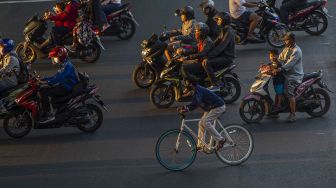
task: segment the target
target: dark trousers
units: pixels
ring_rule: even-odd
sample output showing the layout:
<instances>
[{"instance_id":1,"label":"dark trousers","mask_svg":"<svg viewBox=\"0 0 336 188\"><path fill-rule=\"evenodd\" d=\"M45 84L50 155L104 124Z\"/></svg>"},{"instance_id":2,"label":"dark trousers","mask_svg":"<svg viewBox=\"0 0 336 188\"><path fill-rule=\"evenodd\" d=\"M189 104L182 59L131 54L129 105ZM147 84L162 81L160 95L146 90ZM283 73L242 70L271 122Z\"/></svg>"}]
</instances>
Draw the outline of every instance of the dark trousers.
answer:
<instances>
[{"instance_id":1,"label":"dark trousers","mask_svg":"<svg viewBox=\"0 0 336 188\"><path fill-rule=\"evenodd\" d=\"M203 60L202 65L209 78L212 85L217 85L217 80L215 76L215 71L217 71L226 67L233 63L234 62L230 59L226 57L218 57L214 58L208 59Z\"/></svg>"},{"instance_id":2,"label":"dark trousers","mask_svg":"<svg viewBox=\"0 0 336 188\"><path fill-rule=\"evenodd\" d=\"M307 3L307 0L290 0L283 2L283 3L280 8L280 16L283 23L288 24L289 18L289 13L292 12L296 9L303 6Z\"/></svg>"},{"instance_id":3,"label":"dark trousers","mask_svg":"<svg viewBox=\"0 0 336 188\"><path fill-rule=\"evenodd\" d=\"M41 87L39 92L40 96L40 101L42 109L45 114L50 112L50 106L49 97L59 98L69 94L72 92L68 90L63 86L61 85L57 85L55 86L45 86Z\"/></svg>"},{"instance_id":4,"label":"dark trousers","mask_svg":"<svg viewBox=\"0 0 336 188\"><path fill-rule=\"evenodd\" d=\"M61 26L62 27L53 27L51 32L51 36L56 46L57 45L61 45L61 38L70 32L71 32L69 28Z\"/></svg>"},{"instance_id":5,"label":"dark trousers","mask_svg":"<svg viewBox=\"0 0 336 188\"><path fill-rule=\"evenodd\" d=\"M204 70L202 65L200 61L198 60L188 60L183 62L182 69L183 73L194 75L197 75L204 74Z\"/></svg>"}]
</instances>

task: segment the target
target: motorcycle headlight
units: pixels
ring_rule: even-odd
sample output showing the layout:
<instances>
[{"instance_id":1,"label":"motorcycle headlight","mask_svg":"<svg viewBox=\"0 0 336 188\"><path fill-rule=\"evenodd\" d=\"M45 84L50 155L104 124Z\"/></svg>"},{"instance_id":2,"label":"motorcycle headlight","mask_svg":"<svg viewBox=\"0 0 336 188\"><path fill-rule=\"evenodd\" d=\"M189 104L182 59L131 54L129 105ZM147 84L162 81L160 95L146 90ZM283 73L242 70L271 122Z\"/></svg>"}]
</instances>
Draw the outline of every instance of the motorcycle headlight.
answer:
<instances>
[{"instance_id":1,"label":"motorcycle headlight","mask_svg":"<svg viewBox=\"0 0 336 188\"><path fill-rule=\"evenodd\" d=\"M151 49L145 48L147 49L143 49L141 53L142 56L144 57L148 55L150 50Z\"/></svg>"}]
</instances>

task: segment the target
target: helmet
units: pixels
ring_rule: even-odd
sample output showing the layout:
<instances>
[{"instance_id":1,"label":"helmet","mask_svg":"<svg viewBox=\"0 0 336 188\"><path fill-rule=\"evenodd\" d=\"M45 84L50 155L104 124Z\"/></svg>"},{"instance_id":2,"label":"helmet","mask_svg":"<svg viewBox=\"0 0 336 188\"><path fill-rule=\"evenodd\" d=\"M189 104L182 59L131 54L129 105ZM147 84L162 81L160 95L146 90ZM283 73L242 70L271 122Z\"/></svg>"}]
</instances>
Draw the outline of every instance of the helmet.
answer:
<instances>
[{"instance_id":1,"label":"helmet","mask_svg":"<svg viewBox=\"0 0 336 188\"><path fill-rule=\"evenodd\" d=\"M187 19L192 20L190 19L194 19L194 9L190 6L186 6L181 9L176 10L175 13L176 16L186 15Z\"/></svg>"},{"instance_id":2,"label":"helmet","mask_svg":"<svg viewBox=\"0 0 336 188\"><path fill-rule=\"evenodd\" d=\"M204 38L209 34L210 30L207 24L203 23L204 22L201 22L197 23L195 27L195 31L199 30L198 31L200 32L201 38Z\"/></svg>"},{"instance_id":3,"label":"helmet","mask_svg":"<svg viewBox=\"0 0 336 188\"><path fill-rule=\"evenodd\" d=\"M7 53L11 52L14 48L14 41L10 39L0 39L0 45L4 47L4 49L3 53Z\"/></svg>"},{"instance_id":4,"label":"helmet","mask_svg":"<svg viewBox=\"0 0 336 188\"><path fill-rule=\"evenodd\" d=\"M63 47L57 47L53 48L50 52L49 51L48 58L58 58L59 60L59 62L54 62L57 63L61 62L62 64L67 58L68 60L68 55L67 50Z\"/></svg>"},{"instance_id":5,"label":"helmet","mask_svg":"<svg viewBox=\"0 0 336 188\"><path fill-rule=\"evenodd\" d=\"M213 8L215 5L214 1L212 0L204 0L200 5L199 4L200 8L204 10L205 8L209 7Z\"/></svg>"},{"instance_id":6,"label":"helmet","mask_svg":"<svg viewBox=\"0 0 336 188\"><path fill-rule=\"evenodd\" d=\"M221 18L223 21L225 26L226 25L230 25L231 23L231 17L229 13L225 12L220 12L216 14L213 19L215 20L219 18Z\"/></svg>"}]
</instances>

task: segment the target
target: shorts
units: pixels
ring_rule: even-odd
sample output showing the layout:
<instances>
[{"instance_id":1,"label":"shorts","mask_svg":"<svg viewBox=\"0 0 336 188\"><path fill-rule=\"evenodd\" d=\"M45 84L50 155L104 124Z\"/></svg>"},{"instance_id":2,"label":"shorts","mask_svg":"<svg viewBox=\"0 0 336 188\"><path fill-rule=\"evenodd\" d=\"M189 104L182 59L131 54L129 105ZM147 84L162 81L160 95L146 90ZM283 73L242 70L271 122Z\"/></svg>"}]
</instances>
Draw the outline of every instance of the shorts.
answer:
<instances>
[{"instance_id":1,"label":"shorts","mask_svg":"<svg viewBox=\"0 0 336 188\"><path fill-rule=\"evenodd\" d=\"M286 80L286 93L287 97L295 97L296 95L295 93L296 89L299 85L299 83L297 81L293 80Z\"/></svg>"},{"instance_id":2,"label":"shorts","mask_svg":"<svg viewBox=\"0 0 336 188\"><path fill-rule=\"evenodd\" d=\"M285 92L285 85L283 84L276 84L278 85L274 85L274 88L275 94L279 95L283 95Z\"/></svg>"},{"instance_id":3,"label":"shorts","mask_svg":"<svg viewBox=\"0 0 336 188\"><path fill-rule=\"evenodd\" d=\"M252 13L251 11L245 11L239 18L235 19L237 21L247 26L250 24L250 17Z\"/></svg>"}]
</instances>

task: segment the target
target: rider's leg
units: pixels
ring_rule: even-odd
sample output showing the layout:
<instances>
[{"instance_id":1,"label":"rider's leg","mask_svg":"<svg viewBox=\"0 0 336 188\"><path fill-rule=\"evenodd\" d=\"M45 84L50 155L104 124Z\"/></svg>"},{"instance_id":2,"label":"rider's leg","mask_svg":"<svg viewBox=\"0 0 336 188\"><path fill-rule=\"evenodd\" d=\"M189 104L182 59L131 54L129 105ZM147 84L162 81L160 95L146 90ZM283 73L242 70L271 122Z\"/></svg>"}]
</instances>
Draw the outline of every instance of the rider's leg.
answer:
<instances>
[{"instance_id":1,"label":"rider's leg","mask_svg":"<svg viewBox=\"0 0 336 188\"><path fill-rule=\"evenodd\" d=\"M222 136L220 134L216 129L215 126L214 121L224 113L226 109L225 105L223 105L223 106L215 108L209 111L206 117L205 118L205 127L209 134L218 142L224 140L226 139Z\"/></svg>"},{"instance_id":2,"label":"rider's leg","mask_svg":"<svg viewBox=\"0 0 336 188\"><path fill-rule=\"evenodd\" d=\"M249 17L249 30L248 37L252 39L256 38L254 34L254 30L255 30L259 22L260 22L262 18L258 15L255 13L251 13Z\"/></svg>"},{"instance_id":3,"label":"rider's leg","mask_svg":"<svg viewBox=\"0 0 336 188\"><path fill-rule=\"evenodd\" d=\"M296 87L300 84L297 81L293 80L287 80L286 83L286 93L289 100L290 113L287 119L287 121L291 122L295 122L296 121L295 116L296 108L295 91Z\"/></svg>"},{"instance_id":4,"label":"rider's leg","mask_svg":"<svg viewBox=\"0 0 336 188\"><path fill-rule=\"evenodd\" d=\"M216 79L213 67L211 65L211 60L205 59L202 61L202 65L204 69L207 74L207 75L210 80L211 86L213 86L214 87L219 85L217 79Z\"/></svg>"},{"instance_id":5,"label":"rider's leg","mask_svg":"<svg viewBox=\"0 0 336 188\"><path fill-rule=\"evenodd\" d=\"M207 116L208 112L204 112L203 116L202 117L199 122L198 131L198 138L199 138L197 143L197 147L198 149L202 149L203 148L203 144L202 140L205 140L205 119Z\"/></svg>"},{"instance_id":6,"label":"rider's leg","mask_svg":"<svg viewBox=\"0 0 336 188\"><path fill-rule=\"evenodd\" d=\"M65 27L61 26L63 27L53 27L52 30L51 35L55 43L55 45L61 45L61 38L65 35L70 32L69 28Z\"/></svg>"},{"instance_id":7,"label":"rider's leg","mask_svg":"<svg viewBox=\"0 0 336 188\"><path fill-rule=\"evenodd\" d=\"M292 0L290 0L284 3L280 6L280 16L281 20L284 24L288 24L289 18L289 13L295 9L297 5L297 2Z\"/></svg>"}]
</instances>

